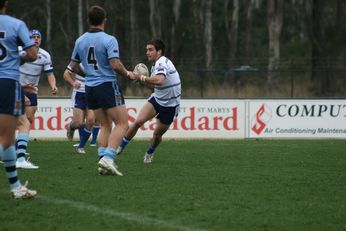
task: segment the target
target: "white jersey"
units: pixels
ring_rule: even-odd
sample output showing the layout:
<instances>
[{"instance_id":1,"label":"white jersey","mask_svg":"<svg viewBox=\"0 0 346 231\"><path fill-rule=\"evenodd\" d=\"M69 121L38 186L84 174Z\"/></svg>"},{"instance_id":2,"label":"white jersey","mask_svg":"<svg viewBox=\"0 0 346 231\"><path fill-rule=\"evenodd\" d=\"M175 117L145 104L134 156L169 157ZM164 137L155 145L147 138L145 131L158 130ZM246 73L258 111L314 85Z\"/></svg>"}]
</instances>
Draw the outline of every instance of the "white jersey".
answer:
<instances>
[{"instance_id":1,"label":"white jersey","mask_svg":"<svg viewBox=\"0 0 346 231\"><path fill-rule=\"evenodd\" d=\"M74 88L73 87L73 92L78 92L85 93L85 78L81 76L77 75L76 76L76 82L80 83L80 87L78 89Z\"/></svg>"},{"instance_id":2,"label":"white jersey","mask_svg":"<svg viewBox=\"0 0 346 231\"><path fill-rule=\"evenodd\" d=\"M154 85L154 91L150 97L154 97L159 105L167 107L172 107L176 106L180 104L181 92L181 83L180 79L179 74L176 69L172 62L167 58L165 56L161 56L155 63L155 64L151 69L151 76L160 75L166 76L163 85Z\"/></svg>"},{"instance_id":3,"label":"white jersey","mask_svg":"<svg viewBox=\"0 0 346 231\"><path fill-rule=\"evenodd\" d=\"M19 69L20 73L20 82L22 86L29 84L33 84L36 88L37 89L42 71L46 72L44 73L49 73L53 72L53 67L50 54L48 52L41 48L39 48L38 53L38 59L32 62L26 62L22 65L21 65ZM19 48L20 55L22 55L21 53L23 52L21 48Z\"/></svg>"}]
</instances>

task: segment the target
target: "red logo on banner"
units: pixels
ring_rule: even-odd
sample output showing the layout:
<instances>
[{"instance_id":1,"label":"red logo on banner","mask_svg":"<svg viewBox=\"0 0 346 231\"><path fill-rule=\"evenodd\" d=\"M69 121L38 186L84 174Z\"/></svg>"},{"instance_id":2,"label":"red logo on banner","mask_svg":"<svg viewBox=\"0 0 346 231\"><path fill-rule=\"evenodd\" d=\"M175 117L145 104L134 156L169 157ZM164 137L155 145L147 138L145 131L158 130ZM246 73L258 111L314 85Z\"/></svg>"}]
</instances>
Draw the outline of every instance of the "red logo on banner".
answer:
<instances>
[{"instance_id":1,"label":"red logo on banner","mask_svg":"<svg viewBox=\"0 0 346 231\"><path fill-rule=\"evenodd\" d=\"M253 122L252 121L253 126L251 127L252 131L256 133L258 135L260 135L263 131L270 120L272 116L271 110L267 105L263 104L262 104L254 117Z\"/></svg>"}]
</instances>

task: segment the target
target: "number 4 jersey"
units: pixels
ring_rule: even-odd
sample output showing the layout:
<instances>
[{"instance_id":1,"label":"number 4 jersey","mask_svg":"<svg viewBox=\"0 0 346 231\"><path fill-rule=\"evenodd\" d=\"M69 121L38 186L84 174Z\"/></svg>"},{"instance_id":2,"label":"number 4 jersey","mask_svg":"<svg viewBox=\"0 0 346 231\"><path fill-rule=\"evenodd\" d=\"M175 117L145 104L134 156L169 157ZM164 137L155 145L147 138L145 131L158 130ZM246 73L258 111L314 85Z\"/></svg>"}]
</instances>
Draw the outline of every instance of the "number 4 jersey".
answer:
<instances>
[{"instance_id":1,"label":"number 4 jersey","mask_svg":"<svg viewBox=\"0 0 346 231\"><path fill-rule=\"evenodd\" d=\"M119 59L119 50L118 43L115 37L109 35L101 30L97 29L93 29L85 33L76 40L75 46L72 55L71 60L79 63L81 62L84 68L86 74L85 78L86 80L85 85L87 86L94 87L106 82L113 82L117 81L116 76L116 72L114 71L109 63L109 60L115 58Z\"/></svg>"}]
</instances>

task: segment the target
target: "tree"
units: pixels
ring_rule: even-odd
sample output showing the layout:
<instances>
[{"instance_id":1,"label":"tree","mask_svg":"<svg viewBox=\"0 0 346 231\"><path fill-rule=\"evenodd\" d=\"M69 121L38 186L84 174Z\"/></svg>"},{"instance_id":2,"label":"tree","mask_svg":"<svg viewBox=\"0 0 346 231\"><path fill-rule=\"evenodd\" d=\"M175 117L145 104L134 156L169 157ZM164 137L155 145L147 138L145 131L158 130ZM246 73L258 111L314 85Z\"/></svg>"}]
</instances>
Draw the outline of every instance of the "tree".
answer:
<instances>
[{"instance_id":1,"label":"tree","mask_svg":"<svg viewBox=\"0 0 346 231\"><path fill-rule=\"evenodd\" d=\"M212 0L202 0L202 6L200 10L200 18L202 23L203 29L203 38L205 46L205 66L208 70L210 68L212 63L213 47L212 40L213 42L212 30L213 32L212 21Z\"/></svg>"},{"instance_id":2,"label":"tree","mask_svg":"<svg viewBox=\"0 0 346 231\"><path fill-rule=\"evenodd\" d=\"M159 0L151 0L149 1L150 11L150 22L151 32L154 38L155 37L161 37L162 35L162 30L161 26L162 22L161 17L159 4Z\"/></svg>"},{"instance_id":3,"label":"tree","mask_svg":"<svg viewBox=\"0 0 346 231\"><path fill-rule=\"evenodd\" d=\"M233 0L232 10L232 14L229 13L230 9L229 2L231 0L225 0L224 4L225 14L225 24L229 46L229 56L228 54L229 60L229 65L233 66L233 65L235 61L237 50L238 33L239 19L239 11L240 7L239 0Z\"/></svg>"},{"instance_id":4,"label":"tree","mask_svg":"<svg viewBox=\"0 0 346 231\"><path fill-rule=\"evenodd\" d=\"M51 5L51 0L46 0L46 34L47 48L49 51L52 50L51 43L51 30L52 22Z\"/></svg>"},{"instance_id":5,"label":"tree","mask_svg":"<svg viewBox=\"0 0 346 231\"><path fill-rule=\"evenodd\" d=\"M268 92L270 93L273 87L273 80L276 75L279 68L280 56L280 37L282 29L283 21L283 0L268 0L267 5L267 21L269 37L269 48L268 52L269 56L268 62L268 66L267 71L268 69L267 82Z\"/></svg>"}]
</instances>

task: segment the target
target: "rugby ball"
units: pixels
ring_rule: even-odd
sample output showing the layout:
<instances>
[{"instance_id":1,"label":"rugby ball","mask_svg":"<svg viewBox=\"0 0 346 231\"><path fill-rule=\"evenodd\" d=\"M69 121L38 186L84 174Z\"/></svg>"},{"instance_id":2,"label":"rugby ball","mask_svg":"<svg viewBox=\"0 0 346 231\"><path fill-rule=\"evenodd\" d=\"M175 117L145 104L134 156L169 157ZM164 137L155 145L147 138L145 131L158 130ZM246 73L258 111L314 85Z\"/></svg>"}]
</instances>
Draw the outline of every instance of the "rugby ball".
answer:
<instances>
[{"instance_id":1,"label":"rugby ball","mask_svg":"<svg viewBox=\"0 0 346 231\"><path fill-rule=\"evenodd\" d=\"M149 76L149 72L148 68L145 64L141 63L139 63L135 66L134 71L135 72L136 72L146 76Z\"/></svg>"}]
</instances>

